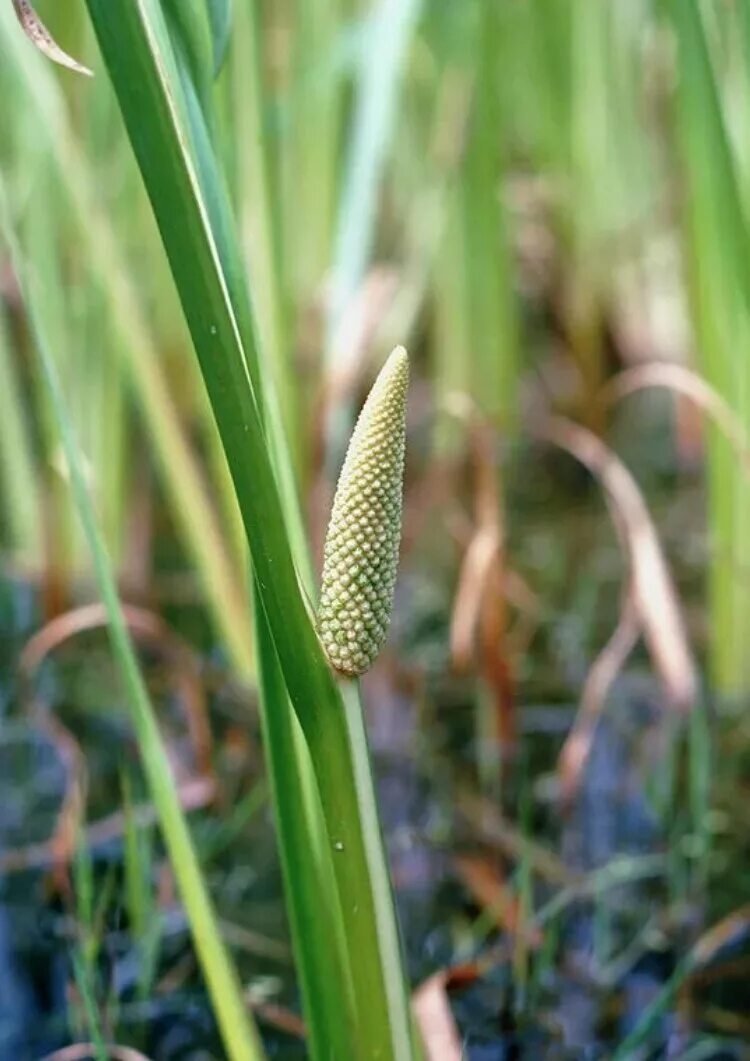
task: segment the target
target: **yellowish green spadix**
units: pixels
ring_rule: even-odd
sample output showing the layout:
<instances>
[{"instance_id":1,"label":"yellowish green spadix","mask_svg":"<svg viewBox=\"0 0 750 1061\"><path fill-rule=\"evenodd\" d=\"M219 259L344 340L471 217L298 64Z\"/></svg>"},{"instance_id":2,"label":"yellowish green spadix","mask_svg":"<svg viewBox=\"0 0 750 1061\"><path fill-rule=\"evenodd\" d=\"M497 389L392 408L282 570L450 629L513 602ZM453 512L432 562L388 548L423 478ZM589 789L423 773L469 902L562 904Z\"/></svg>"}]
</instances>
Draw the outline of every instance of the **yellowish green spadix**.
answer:
<instances>
[{"instance_id":1,"label":"yellowish green spadix","mask_svg":"<svg viewBox=\"0 0 750 1061\"><path fill-rule=\"evenodd\" d=\"M385 640L392 607L401 532L405 436L405 412L409 373L408 354L402 346L393 351L380 372L360 414L349 445L336 490L325 546L319 617L319 635L332 668L353 678L370 668Z\"/></svg>"}]
</instances>

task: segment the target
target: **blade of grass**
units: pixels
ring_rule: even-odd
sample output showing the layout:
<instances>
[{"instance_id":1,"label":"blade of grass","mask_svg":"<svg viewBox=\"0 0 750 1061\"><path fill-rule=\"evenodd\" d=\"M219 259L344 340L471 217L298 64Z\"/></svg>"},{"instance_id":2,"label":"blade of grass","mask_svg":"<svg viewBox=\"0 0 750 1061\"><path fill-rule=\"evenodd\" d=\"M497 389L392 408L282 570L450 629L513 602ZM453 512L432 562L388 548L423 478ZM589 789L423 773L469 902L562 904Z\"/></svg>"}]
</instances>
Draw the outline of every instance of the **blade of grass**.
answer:
<instances>
[{"instance_id":1,"label":"blade of grass","mask_svg":"<svg viewBox=\"0 0 750 1061\"><path fill-rule=\"evenodd\" d=\"M274 190L272 156L266 119L261 47L261 13L257 4L243 4L237 15L232 41L233 145L237 160L236 182L241 190L239 218L250 274L253 278L252 296L255 314L258 322L259 342L267 358L280 404L283 423L296 464L299 460L298 413L299 397L293 384L288 337L289 331L282 279L280 237L275 215L278 195ZM309 231L301 241L297 232L301 256L310 239Z\"/></svg>"},{"instance_id":2,"label":"blade of grass","mask_svg":"<svg viewBox=\"0 0 750 1061\"><path fill-rule=\"evenodd\" d=\"M304 310L319 293L330 263L338 187L339 153L345 103L345 83L337 53L343 22L341 0L295 0L294 6L288 98L283 127L282 158L284 193L283 229L285 271L297 311ZM305 231L305 240L298 239L300 231Z\"/></svg>"},{"instance_id":3,"label":"blade of grass","mask_svg":"<svg viewBox=\"0 0 750 1061\"><path fill-rule=\"evenodd\" d=\"M233 7L232 0L206 0L212 37L214 65L214 75L217 76L221 69L229 46L232 27Z\"/></svg>"},{"instance_id":4,"label":"blade of grass","mask_svg":"<svg viewBox=\"0 0 750 1061\"><path fill-rule=\"evenodd\" d=\"M92 1052L96 1061L108 1061L108 1053L92 988L90 971L80 953L76 952L73 956L73 964L76 984L81 997L87 1026L92 1045Z\"/></svg>"},{"instance_id":5,"label":"blade of grass","mask_svg":"<svg viewBox=\"0 0 750 1061\"><path fill-rule=\"evenodd\" d=\"M346 318L365 276L374 242L380 189L396 116L401 72L421 10L421 0L380 0L372 15L372 21L362 42L356 101L351 122L343 192L338 214L326 328L326 367L330 374L347 371L348 351L342 348L341 337L346 335ZM353 410L348 402L331 409L326 431L328 460L331 468L338 466L352 425Z\"/></svg>"},{"instance_id":6,"label":"blade of grass","mask_svg":"<svg viewBox=\"0 0 750 1061\"><path fill-rule=\"evenodd\" d=\"M470 127L463 185L466 240L465 270L466 274L474 376L472 391L480 407L497 423L507 428L511 426L516 406L516 380L518 369L518 330L507 214L504 203L504 118L500 95L502 87L499 76L505 43L502 39L500 13L496 5L481 2L474 12L474 31L476 78L473 115Z\"/></svg>"},{"instance_id":7,"label":"blade of grass","mask_svg":"<svg viewBox=\"0 0 750 1061\"><path fill-rule=\"evenodd\" d=\"M54 534L45 533L45 555L47 583L56 586L50 603L53 610L65 601L68 580L81 566L81 537L72 502L59 463L59 442L52 408L35 359L30 358L36 415L40 428L45 477L44 500L45 504L43 530L48 525L54 526ZM60 295L64 291L62 253L63 234L60 230L60 220L50 207L52 176L49 167L38 160L33 186L42 201L39 208L24 219L23 226L28 255L33 258L38 274L44 281L45 295L43 309L50 331L59 337L59 347L56 353L61 370L63 388L67 388L73 372L70 346L72 335L70 307Z\"/></svg>"},{"instance_id":8,"label":"blade of grass","mask_svg":"<svg viewBox=\"0 0 750 1061\"><path fill-rule=\"evenodd\" d=\"M99 591L107 612L113 651L127 690L133 723L151 796L158 813L163 835L191 927L192 934L228 1056L234 1061L253 1061L263 1056L262 1046L245 1006L241 986L223 944L212 902L202 875L153 708L148 695L123 613L114 576L97 522L94 507L86 485L85 475L54 359L36 307L36 292L25 272L22 257L9 224L4 186L0 183L0 217L5 238L11 250L15 271L23 293L36 348L55 414L70 477L70 486L94 565Z\"/></svg>"},{"instance_id":9,"label":"blade of grass","mask_svg":"<svg viewBox=\"0 0 750 1061\"><path fill-rule=\"evenodd\" d=\"M35 564L39 564L41 541L40 530L42 517L37 476L27 411L23 398L4 312L0 308L0 480L5 500L3 508L7 523L8 545L25 560Z\"/></svg>"},{"instance_id":10,"label":"blade of grass","mask_svg":"<svg viewBox=\"0 0 750 1061\"><path fill-rule=\"evenodd\" d=\"M189 63L192 77L200 100L204 110L210 109L214 64L213 36L207 3L203 0L162 0L165 16L173 29L179 36Z\"/></svg>"},{"instance_id":11,"label":"blade of grass","mask_svg":"<svg viewBox=\"0 0 750 1061\"><path fill-rule=\"evenodd\" d=\"M667 0L666 8L678 46L678 76L674 102L678 148L684 173L685 187L682 203L688 287L695 335L706 377L745 423L750 415L750 389L746 358L736 355L750 346L748 315L750 308L750 241L700 7ZM746 646L750 630L750 598L744 574L750 564L750 550L746 531L750 502L750 492L728 442L713 428L709 435L709 516L712 545L709 572L709 591L711 614L711 660L714 679L724 692L740 692L750 681Z\"/></svg>"}]
</instances>

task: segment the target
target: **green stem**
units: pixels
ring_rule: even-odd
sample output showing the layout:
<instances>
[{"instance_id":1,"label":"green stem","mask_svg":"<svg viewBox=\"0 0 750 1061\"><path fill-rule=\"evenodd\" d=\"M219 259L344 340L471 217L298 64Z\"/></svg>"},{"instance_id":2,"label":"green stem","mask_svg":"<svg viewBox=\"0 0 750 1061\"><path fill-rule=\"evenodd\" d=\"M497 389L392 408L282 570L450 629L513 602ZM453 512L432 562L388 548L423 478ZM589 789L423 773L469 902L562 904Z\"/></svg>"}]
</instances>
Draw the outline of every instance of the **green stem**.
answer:
<instances>
[{"instance_id":1,"label":"green stem","mask_svg":"<svg viewBox=\"0 0 750 1061\"><path fill-rule=\"evenodd\" d=\"M354 1002L346 952L346 943L325 827L307 745L291 704L256 588L256 649L264 746L268 762L288 910L308 1025L308 1046L313 1059L350 1057L356 1040ZM322 895L331 897L328 903L319 902Z\"/></svg>"}]
</instances>

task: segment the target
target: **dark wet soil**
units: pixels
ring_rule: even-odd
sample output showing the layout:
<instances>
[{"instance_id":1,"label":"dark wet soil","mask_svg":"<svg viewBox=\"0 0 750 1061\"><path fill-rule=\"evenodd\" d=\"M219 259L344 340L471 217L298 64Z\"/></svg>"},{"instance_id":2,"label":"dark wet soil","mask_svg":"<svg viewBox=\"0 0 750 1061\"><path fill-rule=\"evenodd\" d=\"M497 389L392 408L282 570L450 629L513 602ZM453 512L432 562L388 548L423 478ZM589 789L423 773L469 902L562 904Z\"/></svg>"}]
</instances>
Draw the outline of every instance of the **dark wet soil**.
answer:
<instances>
[{"instance_id":1,"label":"dark wet soil","mask_svg":"<svg viewBox=\"0 0 750 1061\"><path fill-rule=\"evenodd\" d=\"M513 705L517 742L504 750L486 735L494 703L473 675L456 676L448 665L448 630L455 575L438 522L426 532L419 560L405 560L391 650L364 683L372 741L410 974L415 983L446 969L451 1003L469 1059L750 1058L750 866L746 794L750 733L742 705L719 704L705 693L692 722L674 721L644 652L637 650L611 691L576 799L562 807L555 773L558 753L573 720L588 669L616 622L623 562L595 488L547 458L538 462L533 491L509 481L506 504L514 513L507 552L542 604L528 650L514 662ZM142 1050L155 1061L223 1056L155 830L143 829L143 894L150 897L138 936L128 895L121 826L92 832L86 866L55 867L43 843L53 832L66 786L66 763L58 738L42 724L46 712L61 721L85 753L89 776L87 821L101 824L122 809L125 778L134 802L144 801L133 742L102 634L87 635L62 648L36 677L34 710L20 696L16 660L26 640L42 623L39 593L23 582L4 576L0 591L0 1061L32 1061L87 1034L82 1024L80 954L107 1036ZM273 1058L305 1057L294 1019L299 1010L252 696L230 685L208 647L200 665L214 730L219 799L191 814L200 855ZM645 463L644 482L698 644L706 620L700 609L703 550L696 487L662 459ZM178 695L157 659L143 657L178 768L187 780L196 770ZM170 620L190 639L205 628L200 616L171 609ZM93 911L88 928L81 908L80 873L90 875ZM487 898L511 896L515 920ZM628 455L637 465L646 431Z\"/></svg>"}]
</instances>

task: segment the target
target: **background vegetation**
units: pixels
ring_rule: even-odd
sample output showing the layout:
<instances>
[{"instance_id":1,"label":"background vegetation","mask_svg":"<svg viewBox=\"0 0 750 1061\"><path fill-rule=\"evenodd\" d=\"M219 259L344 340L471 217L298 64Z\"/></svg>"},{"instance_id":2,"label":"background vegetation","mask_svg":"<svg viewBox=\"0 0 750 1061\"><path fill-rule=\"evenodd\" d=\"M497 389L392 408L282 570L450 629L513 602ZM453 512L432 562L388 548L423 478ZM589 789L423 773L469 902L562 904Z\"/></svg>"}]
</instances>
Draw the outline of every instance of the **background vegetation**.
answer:
<instances>
[{"instance_id":1,"label":"background vegetation","mask_svg":"<svg viewBox=\"0 0 750 1061\"><path fill-rule=\"evenodd\" d=\"M429 1057L746 1057L748 1028L747 784L749 659L750 373L750 3L746 0L234 0L197 27L169 0L38 0L37 9L62 47L94 71L93 81L52 65L25 38L10 2L0 2L0 709L0 1057L39 1057L88 1041L95 1056L205 1057L321 1055L327 1046L410 1051L405 1008L385 987L401 981L375 820L355 752L363 747L356 690L330 681L308 624L333 488L357 409L391 346L406 343L412 362L404 539L391 640L362 689L417 1021ZM327 843L340 826L363 856L351 880ZM361 885L372 916L358 920L345 900ZM209 925L210 955L189 941L198 924Z\"/></svg>"}]
</instances>

